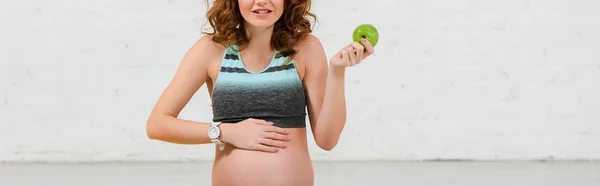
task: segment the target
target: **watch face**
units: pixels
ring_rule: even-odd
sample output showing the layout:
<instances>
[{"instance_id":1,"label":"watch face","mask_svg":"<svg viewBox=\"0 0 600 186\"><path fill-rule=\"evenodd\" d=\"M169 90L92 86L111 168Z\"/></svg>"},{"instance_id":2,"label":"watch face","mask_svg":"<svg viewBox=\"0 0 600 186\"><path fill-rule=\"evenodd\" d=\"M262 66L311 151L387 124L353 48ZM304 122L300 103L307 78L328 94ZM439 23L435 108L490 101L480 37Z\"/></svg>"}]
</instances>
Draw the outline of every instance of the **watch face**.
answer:
<instances>
[{"instance_id":1,"label":"watch face","mask_svg":"<svg viewBox=\"0 0 600 186\"><path fill-rule=\"evenodd\" d=\"M217 138L219 135L219 129L216 127L210 127L208 133L209 137L212 138Z\"/></svg>"}]
</instances>

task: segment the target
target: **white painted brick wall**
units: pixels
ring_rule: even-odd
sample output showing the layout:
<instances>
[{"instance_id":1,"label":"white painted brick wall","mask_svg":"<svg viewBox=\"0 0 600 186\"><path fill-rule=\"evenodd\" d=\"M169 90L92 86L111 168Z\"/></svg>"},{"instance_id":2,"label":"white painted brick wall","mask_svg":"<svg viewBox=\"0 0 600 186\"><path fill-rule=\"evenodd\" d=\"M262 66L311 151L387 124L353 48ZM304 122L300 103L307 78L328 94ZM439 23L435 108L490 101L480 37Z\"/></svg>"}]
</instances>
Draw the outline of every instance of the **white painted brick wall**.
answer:
<instances>
[{"instance_id":1,"label":"white painted brick wall","mask_svg":"<svg viewBox=\"0 0 600 186\"><path fill-rule=\"evenodd\" d=\"M354 27L361 23L372 23L380 29L381 38L376 54L356 68L349 69L347 85L349 113L347 126L338 147L332 152L321 151L311 139L311 152L314 160L449 159L600 159L600 0L429 0L417 1L395 0L362 1L352 0L315 0L313 9L320 18L315 33L322 41L329 56L348 43ZM145 133L145 121L154 103L171 78L182 56L197 38L204 20L205 5L203 0L99 1L42 1L0 1L0 161L213 160L212 146L192 146L176 145L147 140ZM211 117L210 103L204 86L181 114L186 119L209 121Z\"/></svg>"}]
</instances>

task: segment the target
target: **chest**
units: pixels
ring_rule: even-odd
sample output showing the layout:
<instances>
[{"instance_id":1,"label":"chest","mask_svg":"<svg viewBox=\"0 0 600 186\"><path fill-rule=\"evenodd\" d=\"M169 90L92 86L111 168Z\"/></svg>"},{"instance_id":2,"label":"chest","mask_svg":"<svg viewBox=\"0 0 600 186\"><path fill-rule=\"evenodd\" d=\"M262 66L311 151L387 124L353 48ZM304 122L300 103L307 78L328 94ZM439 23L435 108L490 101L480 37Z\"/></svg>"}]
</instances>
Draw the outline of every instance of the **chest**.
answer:
<instances>
[{"instance_id":1,"label":"chest","mask_svg":"<svg viewBox=\"0 0 600 186\"><path fill-rule=\"evenodd\" d=\"M208 74L207 82L206 83L210 94L212 95L212 91L217 80L219 75L219 73L221 70L222 62L224 62L220 59L218 58L211 61L209 66L207 74ZM295 71L301 82L304 79L306 70L305 71L305 66L302 62L298 61L294 61ZM265 70L267 65L263 65L263 67L248 68L250 66L249 64L247 68L247 69L253 72L257 72L261 70Z\"/></svg>"}]
</instances>

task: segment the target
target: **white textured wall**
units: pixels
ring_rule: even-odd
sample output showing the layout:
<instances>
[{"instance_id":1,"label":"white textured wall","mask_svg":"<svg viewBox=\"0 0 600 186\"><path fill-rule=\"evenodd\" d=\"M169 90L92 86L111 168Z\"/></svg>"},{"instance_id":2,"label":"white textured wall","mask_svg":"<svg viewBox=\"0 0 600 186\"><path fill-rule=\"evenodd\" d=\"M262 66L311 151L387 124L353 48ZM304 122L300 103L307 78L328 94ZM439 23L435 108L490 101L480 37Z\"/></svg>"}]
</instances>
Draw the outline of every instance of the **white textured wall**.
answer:
<instances>
[{"instance_id":1,"label":"white textured wall","mask_svg":"<svg viewBox=\"0 0 600 186\"><path fill-rule=\"evenodd\" d=\"M329 57L348 43L354 27L361 23L372 23L380 29L381 39L374 55L362 64L349 70L347 83L349 114L348 123L338 147L330 152L322 151L309 140L314 160L447 159L600 159L600 0L384 0L368 1L346 0L315 0L313 8L320 20L314 33L322 40ZM197 38L204 20L205 4L203 0L136 0L128 1L106 0L100 1L82 0L42 1L0 1L0 161L207 160L212 160L212 146L183 146L148 140L145 135L145 121L154 103L171 78L182 56ZM211 117L210 103L204 86L181 114L186 119L209 121Z\"/></svg>"}]
</instances>

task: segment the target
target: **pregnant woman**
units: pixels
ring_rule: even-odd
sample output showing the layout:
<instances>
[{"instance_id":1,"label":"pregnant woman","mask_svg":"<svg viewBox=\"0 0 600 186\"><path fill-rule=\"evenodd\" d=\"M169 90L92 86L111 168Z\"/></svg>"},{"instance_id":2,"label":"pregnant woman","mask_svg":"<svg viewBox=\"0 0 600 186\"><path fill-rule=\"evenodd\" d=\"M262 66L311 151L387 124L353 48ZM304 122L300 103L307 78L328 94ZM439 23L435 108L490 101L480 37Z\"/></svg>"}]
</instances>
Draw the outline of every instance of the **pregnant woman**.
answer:
<instances>
[{"instance_id":1,"label":"pregnant woman","mask_svg":"<svg viewBox=\"0 0 600 186\"><path fill-rule=\"evenodd\" d=\"M351 42L328 60L319 39L312 34L310 18L316 18L309 10L311 5L311 0L215 0L206 15L214 32L207 33L195 42L183 57L174 76L158 100L148 119L146 130L150 139L180 144L215 144L215 159L212 172L212 186L313 186L314 174L307 143L307 132L312 132L317 145L322 149L331 150L336 146L346 120L346 110L344 86L345 68L358 64L374 52L372 44L363 39L361 43ZM204 122L179 119L178 115L194 94L205 82L212 101L213 121ZM307 131L306 116L311 129Z\"/></svg>"}]
</instances>

